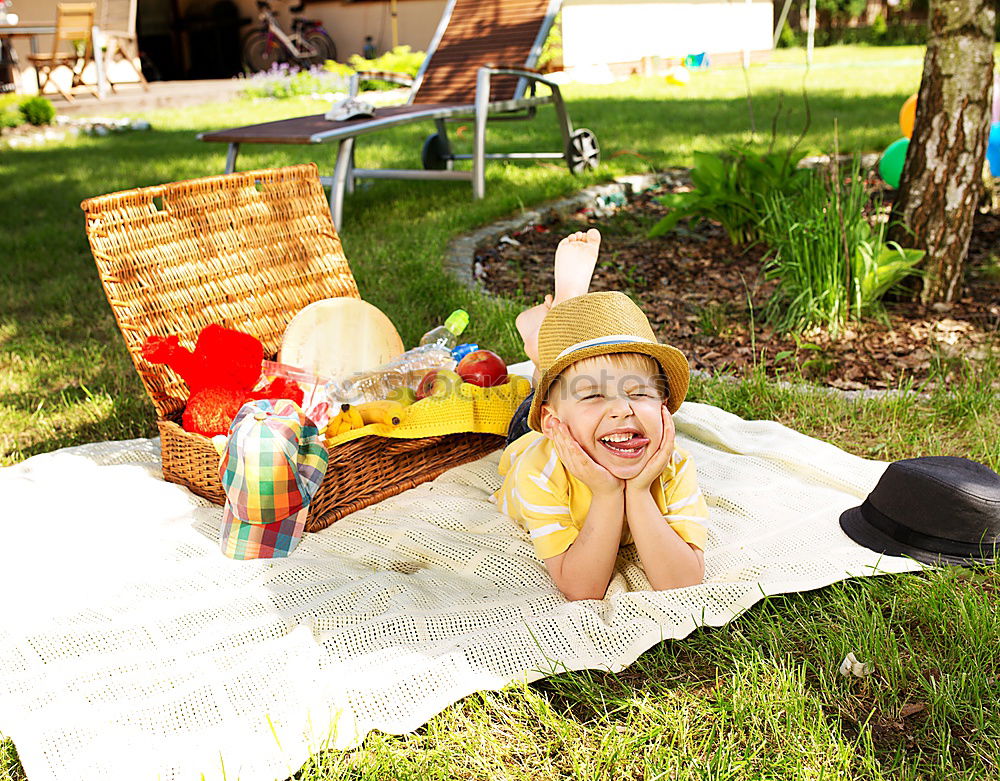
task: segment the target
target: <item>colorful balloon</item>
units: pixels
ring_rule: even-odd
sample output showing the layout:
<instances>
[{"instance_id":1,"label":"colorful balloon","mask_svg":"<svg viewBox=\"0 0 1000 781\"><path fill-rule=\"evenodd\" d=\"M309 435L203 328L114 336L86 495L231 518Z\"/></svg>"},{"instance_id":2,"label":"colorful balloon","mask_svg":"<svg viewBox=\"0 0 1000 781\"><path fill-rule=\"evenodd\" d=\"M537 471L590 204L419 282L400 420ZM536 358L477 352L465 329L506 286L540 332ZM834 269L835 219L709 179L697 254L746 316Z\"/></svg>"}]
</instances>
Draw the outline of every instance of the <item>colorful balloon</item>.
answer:
<instances>
[{"instance_id":1,"label":"colorful balloon","mask_svg":"<svg viewBox=\"0 0 1000 781\"><path fill-rule=\"evenodd\" d=\"M993 122L991 127L988 139L987 155L987 159L992 177L1000 177L1000 122Z\"/></svg>"},{"instance_id":2,"label":"colorful balloon","mask_svg":"<svg viewBox=\"0 0 1000 781\"><path fill-rule=\"evenodd\" d=\"M915 117L917 102L917 95L913 94L907 99L902 106L899 113L899 125L903 134L906 138L910 138L912 135Z\"/></svg>"},{"instance_id":3,"label":"colorful balloon","mask_svg":"<svg viewBox=\"0 0 1000 781\"><path fill-rule=\"evenodd\" d=\"M885 182L894 188L898 188L910 140L906 138L901 138L889 145L883 153L878 163L878 172Z\"/></svg>"}]
</instances>

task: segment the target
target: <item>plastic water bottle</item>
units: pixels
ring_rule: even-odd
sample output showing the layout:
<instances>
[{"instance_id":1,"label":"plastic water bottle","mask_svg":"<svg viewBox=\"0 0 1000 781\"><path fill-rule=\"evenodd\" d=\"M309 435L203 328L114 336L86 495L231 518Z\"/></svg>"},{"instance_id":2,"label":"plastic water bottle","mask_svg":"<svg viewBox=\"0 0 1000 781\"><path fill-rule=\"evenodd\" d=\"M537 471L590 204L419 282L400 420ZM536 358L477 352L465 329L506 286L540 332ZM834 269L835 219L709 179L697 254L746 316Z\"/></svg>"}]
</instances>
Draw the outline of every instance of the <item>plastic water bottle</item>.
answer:
<instances>
[{"instance_id":1,"label":"plastic water bottle","mask_svg":"<svg viewBox=\"0 0 1000 781\"><path fill-rule=\"evenodd\" d=\"M425 345L413 349L384 364L368 371L333 380L328 385L328 396L335 402L357 404L369 401L375 401L387 398L392 391L404 386L415 389L427 371L440 368L454 369L456 363L452 358L449 350L433 345Z\"/></svg>"},{"instance_id":2,"label":"plastic water bottle","mask_svg":"<svg viewBox=\"0 0 1000 781\"><path fill-rule=\"evenodd\" d=\"M469 322L469 315L465 310L459 309L451 313L442 325L434 328L425 333L419 342L420 346L435 345L451 349L457 345L459 336L463 333Z\"/></svg>"}]
</instances>

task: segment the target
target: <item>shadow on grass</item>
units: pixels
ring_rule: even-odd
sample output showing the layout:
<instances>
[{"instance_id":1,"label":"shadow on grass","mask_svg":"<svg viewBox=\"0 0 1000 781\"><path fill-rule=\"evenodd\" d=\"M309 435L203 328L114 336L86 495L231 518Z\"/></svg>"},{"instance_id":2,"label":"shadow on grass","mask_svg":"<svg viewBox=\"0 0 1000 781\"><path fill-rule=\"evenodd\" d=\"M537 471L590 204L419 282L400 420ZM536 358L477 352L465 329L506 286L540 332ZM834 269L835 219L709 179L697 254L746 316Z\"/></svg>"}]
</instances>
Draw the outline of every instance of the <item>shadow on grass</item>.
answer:
<instances>
[{"instance_id":1,"label":"shadow on grass","mask_svg":"<svg viewBox=\"0 0 1000 781\"><path fill-rule=\"evenodd\" d=\"M158 436L154 409L143 393L137 393L113 399L108 409L100 415L89 414L90 420L75 420L84 414L81 409L87 402L87 393L63 394L61 398L62 407L53 411L48 421L44 415L30 415L26 418L33 421L33 426L17 435L10 448L0 450L0 464L8 460L14 462L59 449L81 444L141 438L152 438ZM13 400L14 405L23 400L29 407L31 402L47 394L25 397L21 394ZM0 397L0 407L13 406L10 394ZM74 405L73 397L78 395L83 399Z\"/></svg>"}]
</instances>

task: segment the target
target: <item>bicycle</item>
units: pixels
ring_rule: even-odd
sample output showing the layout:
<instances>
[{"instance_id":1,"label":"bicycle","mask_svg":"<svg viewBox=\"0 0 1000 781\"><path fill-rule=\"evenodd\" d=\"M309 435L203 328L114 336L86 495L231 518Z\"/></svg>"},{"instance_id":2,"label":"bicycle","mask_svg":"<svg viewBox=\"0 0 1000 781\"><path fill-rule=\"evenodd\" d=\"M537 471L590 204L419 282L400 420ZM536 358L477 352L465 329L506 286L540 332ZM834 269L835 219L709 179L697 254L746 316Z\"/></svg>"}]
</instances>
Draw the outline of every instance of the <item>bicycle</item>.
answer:
<instances>
[{"instance_id":1,"label":"bicycle","mask_svg":"<svg viewBox=\"0 0 1000 781\"><path fill-rule=\"evenodd\" d=\"M337 58L335 44L318 20L293 16L290 35L280 27L269 0L257 0L258 16L262 26L250 31L245 38L242 47L242 59L245 70L251 72L267 70L276 63L292 62L304 68ZM288 9L294 14L301 12L305 6L305 0L301 1Z\"/></svg>"}]
</instances>

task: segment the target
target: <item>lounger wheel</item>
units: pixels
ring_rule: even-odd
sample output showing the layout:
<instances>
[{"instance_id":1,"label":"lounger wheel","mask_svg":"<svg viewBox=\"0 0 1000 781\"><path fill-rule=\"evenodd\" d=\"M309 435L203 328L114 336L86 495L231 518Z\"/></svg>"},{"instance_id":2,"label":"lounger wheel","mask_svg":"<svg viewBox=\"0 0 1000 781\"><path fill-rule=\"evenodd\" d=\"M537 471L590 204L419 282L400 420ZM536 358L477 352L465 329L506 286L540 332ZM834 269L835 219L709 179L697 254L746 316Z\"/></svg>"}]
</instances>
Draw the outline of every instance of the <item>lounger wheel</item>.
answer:
<instances>
[{"instance_id":1,"label":"lounger wheel","mask_svg":"<svg viewBox=\"0 0 1000 781\"><path fill-rule=\"evenodd\" d=\"M447 141L441 137L439 133L435 133L430 135L426 138L421 151L421 159L424 170L447 170L451 168L451 159L449 155L449 147Z\"/></svg>"},{"instance_id":2,"label":"lounger wheel","mask_svg":"<svg viewBox=\"0 0 1000 781\"><path fill-rule=\"evenodd\" d=\"M575 175L580 173L587 169L596 169L600 160L600 150L596 135L588 129L582 128L573 131L566 153L566 161L571 173Z\"/></svg>"}]
</instances>

